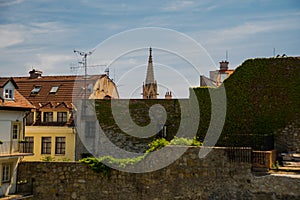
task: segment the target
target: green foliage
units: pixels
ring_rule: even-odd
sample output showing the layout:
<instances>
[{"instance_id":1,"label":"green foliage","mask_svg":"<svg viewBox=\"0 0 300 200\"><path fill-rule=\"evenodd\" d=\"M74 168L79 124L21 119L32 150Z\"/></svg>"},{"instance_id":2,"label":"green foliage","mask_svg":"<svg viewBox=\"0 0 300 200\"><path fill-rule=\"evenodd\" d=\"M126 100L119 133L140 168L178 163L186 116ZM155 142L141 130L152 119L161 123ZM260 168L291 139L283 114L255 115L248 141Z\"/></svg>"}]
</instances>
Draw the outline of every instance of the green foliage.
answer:
<instances>
[{"instance_id":1,"label":"green foliage","mask_svg":"<svg viewBox=\"0 0 300 200\"><path fill-rule=\"evenodd\" d=\"M130 165L134 165L138 163L144 159L149 153L160 149L168 145L183 145L196 146L200 146L203 144L202 143L198 141L194 138L195 139L179 138L175 137L171 142L168 141L164 138L160 138L153 141L149 144L148 143L149 148L146 152L146 153L141 156L136 157L132 158L115 158L111 156L104 156L99 158L89 157L79 160L79 162L84 163L89 165L92 170L98 173L101 173L106 176L110 174L110 167L104 164L105 163L110 164L117 165L124 168Z\"/></svg>"},{"instance_id":2,"label":"green foliage","mask_svg":"<svg viewBox=\"0 0 300 200\"><path fill-rule=\"evenodd\" d=\"M68 158L64 157L64 158L58 160L58 161L67 162L68 162L72 161Z\"/></svg>"},{"instance_id":3,"label":"green foliage","mask_svg":"<svg viewBox=\"0 0 300 200\"><path fill-rule=\"evenodd\" d=\"M300 113L300 58L277 58L249 59L236 69L234 73L228 78L223 83L225 87L227 100L227 109L225 122L223 130L217 144L219 146L251 146L254 148L260 148L264 146L264 136L273 135L277 130L285 127L287 123L294 119L297 113ZM198 140L203 141L210 123L211 111L211 101L209 92L220 92L219 88L212 89L206 88L192 88L196 94L199 103L200 113L200 123L197 135Z\"/></svg>"},{"instance_id":4,"label":"green foliage","mask_svg":"<svg viewBox=\"0 0 300 200\"><path fill-rule=\"evenodd\" d=\"M170 141L168 141L164 138L160 138L155 140L148 144L149 148L150 149L147 149L146 153L152 152L160 149L168 145L177 145L194 146L202 146L202 144L200 141L196 140L196 137L192 139L190 139L182 137L176 137L176 136Z\"/></svg>"},{"instance_id":5,"label":"green foliage","mask_svg":"<svg viewBox=\"0 0 300 200\"><path fill-rule=\"evenodd\" d=\"M51 162L55 161L55 157L49 156L45 156L41 158L41 161L47 162Z\"/></svg>"},{"instance_id":6,"label":"green foliage","mask_svg":"<svg viewBox=\"0 0 300 200\"><path fill-rule=\"evenodd\" d=\"M17 182L18 185L27 184L28 182L26 179L25 180L21 180Z\"/></svg>"},{"instance_id":7,"label":"green foliage","mask_svg":"<svg viewBox=\"0 0 300 200\"><path fill-rule=\"evenodd\" d=\"M115 158L111 156L105 156L98 158L90 157L79 160L79 162L81 162L89 165L93 171L98 172L96 173L101 173L106 176L109 175L111 168L103 163L106 163L116 165L117 165L124 168L127 166L132 165L134 165L138 163L143 159L144 159L147 154L148 153L144 154L144 155L132 158Z\"/></svg>"},{"instance_id":8,"label":"green foliage","mask_svg":"<svg viewBox=\"0 0 300 200\"><path fill-rule=\"evenodd\" d=\"M168 142L165 138L161 138L157 139L153 141L149 144L148 143L149 149L147 149L146 153L152 152L160 149L168 145L169 144L169 140Z\"/></svg>"},{"instance_id":9,"label":"green foliage","mask_svg":"<svg viewBox=\"0 0 300 200\"><path fill-rule=\"evenodd\" d=\"M169 144L172 145L179 145L194 146L201 146L202 144L201 142L196 140L196 138L190 139L182 137L179 138L175 136L170 142Z\"/></svg>"},{"instance_id":10,"label":"green foliage","mask_svg":"<svg viewBox=\"0 0 300 200\"><path fill-rule=\"evenodd\" d=\"M90 168L94 171L98 173L102 173L104 175L108 176L110 172L110 167L107 166L101 162L101 159L92 157L87 157L89 158L84 158L78 161L82 163L88 164Z\"/></svg>"},{"instance_id":11,"label":"green foliage","mask_svg":"<svg viewBox=\"0 0 300 200\"><path fill-rule=\"evenodd\" d=\"M280 165L279 162L280 161L276 161L275 165L273 162L272 165L272 169L279 170Z\"/></svg>"}]
</instances>

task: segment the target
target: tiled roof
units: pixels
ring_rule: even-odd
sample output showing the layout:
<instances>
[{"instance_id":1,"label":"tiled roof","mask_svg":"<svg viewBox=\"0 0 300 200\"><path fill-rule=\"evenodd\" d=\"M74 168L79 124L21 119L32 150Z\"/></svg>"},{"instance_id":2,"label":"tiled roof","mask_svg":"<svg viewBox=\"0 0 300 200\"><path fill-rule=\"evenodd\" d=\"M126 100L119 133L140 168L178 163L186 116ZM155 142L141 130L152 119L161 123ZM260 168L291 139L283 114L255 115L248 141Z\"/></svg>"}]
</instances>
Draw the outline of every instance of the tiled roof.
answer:
<instances>
[{"instance_id":1,"label":"tiled roof","mask_svg":"<svg viewBox=\"0 0 300 200\"><path fill-rule=\"evenodd\" d=\"M18 87L15 82L13 78L4 77L0 77L0 88L2 88L10 81L11 81L16 89L18 89Z\"/></svg>"},{"instance_id":2,"label":"tiled roof","mask_svg":"<svg viewBox=\"0 0 300 200\"><path fill-rule=\"evenodd\" d=\"M16 109L25 110L30 110L34 108L34 106L23 96L15 89L14 92L14 100L10 100L0 99L0 109L13 109L18 110Z\"/></svg>"},{"instance_id":3,"label":"tiled roof","mask_svg":"<svg viewBox=\"0 0 300 200\"><path fill-rule=\"evenodd\" d=\"M19 92L33 104L37 108L43 107L50 102L52 102L52 107L56 107L55 105L61 104L63 101L67 107L72 107L72 98L82 98L84 95L84 76L43 76L38 78L20 77L14 77L14 79L19 88ZM103 74L104 75L92 75L87 77L86 83L87 85L91 84L94 85L98 79L107 75ZM32 91L35 86L41 86L40 91L36 94L32 94ZM54 93L50 93L52 87L56 87L54 86L58 86L58 90ZM87 95L89 96L91 94L87 89Z\"/></svg>"}]
</instances>

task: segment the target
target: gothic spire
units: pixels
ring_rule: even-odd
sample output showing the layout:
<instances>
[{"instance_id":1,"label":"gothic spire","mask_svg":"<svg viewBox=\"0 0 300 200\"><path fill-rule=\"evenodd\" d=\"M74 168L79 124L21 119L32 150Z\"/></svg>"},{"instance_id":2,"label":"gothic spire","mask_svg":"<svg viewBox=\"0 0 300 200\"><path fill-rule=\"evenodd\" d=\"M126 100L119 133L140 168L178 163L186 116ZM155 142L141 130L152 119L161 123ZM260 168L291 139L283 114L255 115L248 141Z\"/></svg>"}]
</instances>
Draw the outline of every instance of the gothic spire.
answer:
<instances>
[{"instance_id":1,"label":"gothic spire","mask_svg":"<svg viewBox=\"0 0 300 200\"><path fill-rule=\"evenodd\" d=\"M152 48L150 47L149 53L150 51L148 62L148 64L146 78L146 84L151 84L155 83L154 78L153 62L152 61Z\"/></svg>"}]
</instances>

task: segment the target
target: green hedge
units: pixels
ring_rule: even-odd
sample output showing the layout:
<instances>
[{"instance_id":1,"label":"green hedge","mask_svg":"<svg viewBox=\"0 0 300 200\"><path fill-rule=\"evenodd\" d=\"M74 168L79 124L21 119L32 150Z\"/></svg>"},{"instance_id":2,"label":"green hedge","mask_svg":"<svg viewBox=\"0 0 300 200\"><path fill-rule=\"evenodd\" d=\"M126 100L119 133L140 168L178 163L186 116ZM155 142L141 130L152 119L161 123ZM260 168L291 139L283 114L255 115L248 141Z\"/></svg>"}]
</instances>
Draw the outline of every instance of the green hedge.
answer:
<instances>
[{"instance_id":1,"label":"green hedge","mask_svg":"<svg viewBox=\"0 0 300 200\"><path fill-rule=\"evenodd\" d=\"M236 70L229 78L224 81L224 85L226 90L227 102L227 110L224 128L218 143L221 146L237 146L241 145L256 146L261 146L265 139L261 136L269 137L277 130L284 127L290 120L294 119L296 113L300 113L300 59L288 57L290 58L274 58L250 59L246 61L240 66ZM213 92L219 92L218 88L214 89L200 88L193 88L198 98L201 115L200 124L197 136L200 140L204 138L210 121L210 98L208 90L213 90Z\"/></svg>"}]
</instances>

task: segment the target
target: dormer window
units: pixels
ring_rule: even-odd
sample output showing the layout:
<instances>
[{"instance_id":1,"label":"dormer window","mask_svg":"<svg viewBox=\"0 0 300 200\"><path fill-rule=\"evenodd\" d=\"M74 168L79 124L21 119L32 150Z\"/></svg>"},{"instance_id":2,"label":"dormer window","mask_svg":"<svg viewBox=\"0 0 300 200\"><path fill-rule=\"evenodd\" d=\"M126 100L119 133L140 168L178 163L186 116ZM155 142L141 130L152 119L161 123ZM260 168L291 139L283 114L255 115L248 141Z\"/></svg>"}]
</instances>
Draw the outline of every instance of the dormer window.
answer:
<instances>
[{"instance_id":1,"label":"dormer window","mask_svg":"<svg viewBox=\"0 0 300 200\"><path fill-rule=\"evenodd\" d=\"M5 91L4 95L5 99L13 99L14 98L13 95L13 89L5 89Z\"/></svg>"},{"instance_id":2,"label":"dormer window","mask_svg":"<svg viewBox=\"0 0 300 200\"><path fill-rule=\"evenodd\" d=\"M58 91L59 87L60 86L53 86L50 91L49 94L54 94Z\"/></svg>"},{"instance_id":3,"label":"dormer window","mask_svg":"<svg viewBox=\"0 0 300 200\"><path fill-rule=\"evenodd\" d=\"M35 86L31 92L31 94L38 94L41 88L41 86Z\"/></svg>"}]
</instances>

